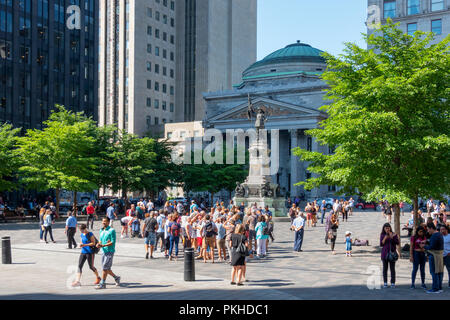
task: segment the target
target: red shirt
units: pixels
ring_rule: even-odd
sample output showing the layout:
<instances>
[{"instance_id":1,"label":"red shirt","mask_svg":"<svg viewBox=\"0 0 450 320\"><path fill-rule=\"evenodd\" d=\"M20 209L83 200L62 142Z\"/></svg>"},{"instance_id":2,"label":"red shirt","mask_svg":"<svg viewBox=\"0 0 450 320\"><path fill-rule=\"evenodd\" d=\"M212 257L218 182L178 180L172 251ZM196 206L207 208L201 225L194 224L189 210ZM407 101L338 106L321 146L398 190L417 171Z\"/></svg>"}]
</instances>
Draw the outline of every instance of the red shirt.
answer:
<instances>
[{"instance_id":1,"label":"red shirt","mask_svg":"<svg viewBox=\"0 0 450 320\"><path fill-rule=\"evenodd\" d=\"M91 205L89 206L87 206L86 208L86 212L89 216L90 215L94 214L95 210L95 208Z\"/></svg>"},{"instance_id":2,"label":"red shirt","mask_svg":"<svg viewBox=\"0 0 450 320\"><path fill-rule=\"evenodd\" d=\"M417 237L417 238L413 236L412 238L411 236L411 242L413 242L413 250L419 249L423 249L420 246L421 243L425 244L426 240L426 238L424 237Z\"/></svg>"}]
</instances>

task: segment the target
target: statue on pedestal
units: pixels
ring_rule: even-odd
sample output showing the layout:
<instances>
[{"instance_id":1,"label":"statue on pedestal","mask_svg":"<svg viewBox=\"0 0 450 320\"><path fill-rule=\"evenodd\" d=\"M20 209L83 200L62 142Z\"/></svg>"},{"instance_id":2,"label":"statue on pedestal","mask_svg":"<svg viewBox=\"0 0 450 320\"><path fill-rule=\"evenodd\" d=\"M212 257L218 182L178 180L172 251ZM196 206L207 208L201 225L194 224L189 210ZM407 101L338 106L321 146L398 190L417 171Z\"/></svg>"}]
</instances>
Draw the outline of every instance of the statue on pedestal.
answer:
<instances>
[{"instance_id":1,"label":"statue on pedestal","mask_svg":"<svg viewBox=\"0 0 450 320\"><path fill-rule=\"evenodd\" d=\"M245 190L243 186L238 182L236 182L235 196L236 195L238 197L244 197L245 195Z\"/></svg>"}]
</instances>

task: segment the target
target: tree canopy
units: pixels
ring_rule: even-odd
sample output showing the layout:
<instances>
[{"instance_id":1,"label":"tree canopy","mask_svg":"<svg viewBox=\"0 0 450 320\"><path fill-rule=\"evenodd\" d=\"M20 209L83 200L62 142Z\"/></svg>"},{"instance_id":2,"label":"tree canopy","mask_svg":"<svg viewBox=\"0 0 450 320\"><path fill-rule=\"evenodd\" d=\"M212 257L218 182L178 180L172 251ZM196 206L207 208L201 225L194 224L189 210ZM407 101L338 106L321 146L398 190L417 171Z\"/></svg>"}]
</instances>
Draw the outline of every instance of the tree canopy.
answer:
<instances>
[{"instance_id":1,"label":"tree canopy","mask_svg":"<svg viewBox=\"0 0 450 320\"><path fill-rule=\"evenodd\" d=\"M0 127L0 191L9 191L13 190L17 186L13 179L15 178L16 172L19 165L19 158L14 151L16 147L17 139L17 135L20 130L20 128L13 129L10 124L2 124Z\"/></svg>"}]
</instances>

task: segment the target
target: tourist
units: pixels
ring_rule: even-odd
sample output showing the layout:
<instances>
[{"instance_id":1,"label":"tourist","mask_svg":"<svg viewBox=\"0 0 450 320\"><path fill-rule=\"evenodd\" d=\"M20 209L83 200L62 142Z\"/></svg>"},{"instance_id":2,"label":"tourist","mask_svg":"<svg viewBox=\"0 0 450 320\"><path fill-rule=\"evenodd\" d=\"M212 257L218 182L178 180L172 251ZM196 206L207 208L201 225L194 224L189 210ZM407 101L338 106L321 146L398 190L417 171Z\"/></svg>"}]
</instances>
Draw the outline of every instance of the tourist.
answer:
<instances>
[{"instance_id":1,"label":"tourist","mask_svg":"<svg viewBox=\"0 0 450 320\"><path fill-rule=\"evenodd\" d=\"M331 250L333 255L335 255L336 254L335 249L335 245L337 237L337 230L339 227L338 213L333 212L330 219L330 223L328 239L331 241Z\"/></svg>"},{"instance_id":2,"label":"tourist","mask_svg":"<svg viewBox=\"0 0 450 320\"><path fill-rule=\"evenodd\" d=\"M167 211L165 211L165 215L167 215L166 222L164 226L164 249L165 257L168 258L169 258L170 240L170 234L169 225L172 221L173 223L173 216L167 213Z\"/></svg>"},{"instance_id":3,"label":"tourist","mask_svg":"<svg viewBox=\"0 0 450 320\"><path fill-rule=\"evenodd\" d=\"M386 201L384 205L384 214L388 223L390 224L391 223L392 213L392 208L390 204Z\"/></svg>"},{"instance_id":4,"label":"tourist","mask_svg":"<svg viewBox=\"0 0 450 320\"><path fill-rule=\"evenodd\" d=\"M427 218L430 217L431 217L431 212L433 211L434 207L433 198L430 198L427 202L426 206L427 208Z\"/></svg>"},{"instance_id":5,"label":"tourist","mask_svg":"<svg viewBox=\"0 0 450 320\"><path fill-rule=\"evenodd\" d=\"M133 216L129 215L126 216L121 219L120 221L122 229L121 232L121 238L128 238L128 228L130 224L133 220L134 216L134 213Z\"/></svg>"},{"instance_id":6,"label":"tourist","mask_svg":"<svg viewBox=\"0 0 450 320\"><path fill-rule=\"evenodd\" d=\"M106 215L109 219L110 223L110 227L113 228L113 224L114 220L118 218L116 212L114 203L111 200L109 207L107 209Z\"/></svg>"},{"instance_id":7,"label":"tourist","mask_svg":"<svg viewBox=\"0 0 450 320\"><path fill-rule=\"evenodd\" d=\"M324 224L324 220L326 213L326 209L327 209L326 205L326 201L324 200L322 200L322 203L320 207L321 217L321 224Z\"/></svg>"},{"instance_id":8,"label":"tourist","mask_svg":"<svg viewBox=\"0 0 450 320\"><path fill-rule=\"evenodd\" d=\"M128 217L136 215L136 211L135 206L134 204L131 204L130 209L129 208L126 212L126 216Z\"/></svg>"},{"instance_id":9,"label":"tourist","mask_svg":"<svg viewBox=\"0 0 450 320\"><path fill-rule=\"evenodd\" d=\"M44 237L46 243L48 243L47 239L47 235L49 232L52 243L55 243L52 232L52 225L54 222L51 215L51 211L50 209L46 209L45 214L43 218L43 224L45 232Z\"/></svg>"},{"instance_id":10,"label":"tourist","mask_svg":"<svg viewBox=\"0 0 450 320\"><path fill-rule=\"evenodd\" d=\"M440 231L443 237L444 241L444 252L443 250L444 263L446 267L448 275L448 288L450 288L450 242L449 227L447 226L442 225L440 229Z\"/></svg>"},{"instance_id":11,"label":"tourist","mask_svg":"<svg viewBox=\"0 0 450 320\"><path fill-rule=\"evenodd\" d=\"M349 215L351 216L353 213L354 208L355 204L355 202L352 197L351 197L348 202L349 202ZM375 209L376 211L376 208Z\"/></svg>"},{"instance_id":12,"label":"tourist","mask_svg":"<svg viewBox=\"0 0 450 320\"><path fill-rule=\"evenodd\" d=\"M0 203L0 218L4 221L2 222L7 223L7 221L5 215L5 205L2 203Z\"/></svg>"},{"instance_id":13,"label":"tourist","mask_svg":"<svg viewBox=\"0 0 450 320\"><path fill-rule=\"evenodd\" d=\"M352 255L352 243L351 234L353 234L349 231L347 231L345 235L346 239L346 256L351 257Z\"/></svg>"},{"instance_id":14,"label":"tourist","mask_svg":"<svg viewBox=\"0 0 450 320\"><path fill-rule=\"evenodd\" d=\"M349 205L347 201L343 203L342 210L342 221L344 221L344 219L347 223L348 219Z\"/></svg>"},{"instance_id":15,"label":"tourist","mask_svg":"<svg viewBox=\"0 0 450 320\"><path fill-rule=\"evenodd\" d=\"M307 221L307 226L309 227L311 226L312 214L313 208L311 204L311 203L308 202L304 210L305 210Z\"/></svg>"},{"instance_id":16,"label":"tourist","mask_svg":"<svg viewBox=\"0 0 450 320\"><path fill-rule=\"evenodd\" d=\"M147 207L148 214L149 213L151 213L155 208L153 201L150 199L148 202L146 207Z\"/></svg>"},{"instance_id":17,"label":"tourist","mask_svg":"<svg viewBox=\"0 0 450 320\"><path fill-rule=\"evenodd\" d=\"M145 218L144 223L142 230L145 240L145 250L146 252L145 259L148 259L150 254L150 258L153 259L153 253L155 248L156 242L156 231L158 228L158 224L156 218L155 219L156 215L153 211L150 215L150 213L145 214ZM149 251L150 248L150 253Z\"/></svg>"},{"instance_id":18,"label":"tourist","mask_svg":"<svg viewBox=\"0 0 450 320\"><path fill-rule=\"evenodd\" d=\"M212 218L208 215L205 216L205 221L202 227L202 231L203 245L204 253L203 257L204 259L204 263L206 263L207 255L207 250L209 246L210 257L209 257L212 261L213 264L214 262L214 251L216 240L217 230L218 232L217 227L211 219Z\"/></svg>"},{"instance_id":19,"label":"tourist","mask_svg":"<svg viewBox=\"0 0 450 320\"><path fill-rule=\"evenodd\" d=\"M40 242L44 242L44 237L43 239L45 229L44 224L44 216L46 211L45 208L41 208L39 214L39 218L40 236Z\"/></svg>"},{"instance_id":20,"label":"tourist","mask_svg":"<svg viewBox=\"0 0 450 320\"><path fill-rule=\"evenodd\" d=\"M105 217L102 221L103 228L100 231L100 238L97 247L102 248L103 252L102 261L102 278L99 284L94 288L99 289L106 289L106 284L105 282L108 275L113 276L116 286L120 286L120 276L116 276L111 269L112 269L113 257L114 257L116 240L116 232L110 225L110 221L108 217Z\"/></svg>"},{"instance_id":21,"label":"tourist","mask_svg":"<svg viewBox=\"0 0 450 320\"><path fill-rule=\"evenodd\" d=\"M89 222L91 226L90 229L93 230L94 220L94 215L96 219L97 217L95 214L95 208L92 203L93 202L88 202L88 206L86 208L87 220L87 224L86 222L88 229L89 227Z\"/></svg>"},{"instance_id":22,"label":"tourist","mask_svg":"<svg viewBox=\"0 0 450 320\"><path fill-rule=\"evenodd\" d=\"M411 289L415 289L415 281L417 273L420 267L421 282L423 284L420 286L424 289L427 289L425 283L425 270L426 258L425 251L424 247L426 242L425 232L425 228L423 226L419 226L416 231L415 235L411 237L410 244L410 260L413 264L411 279Z\"/></svg>"},{"instance_id":23,"label":"tourist","mask_svg":"<svg viewBox=\"0 0 450 320\"><path fill-rule=\"evenodd\" d=\"M195 239L195 231L193 228L192 223L192 219L188 216L185 224L184 231L184 236L185 238L184 243L184 247L187 248L192 248L194 247Z\"/></svg>"},{"instance_id":24,"label":"tourist","mask_svg":"<svg viewBox=\"0 0 450 320\"><path fill-rule=\"evenodd\" d=\"M264 215L262 215L258 217L258 222L255 229L256 230L257 250L257 258L264 258L266 255L266 249L267 241L269 237L269 228Z\"/></svg>"},{"instance_id":25,"label":"tourist","mask_svg":"<svg viewBox=\"0 0 450 320\"><path fill-rule=\"evenodd\" d=\"M232 235L234 234L236 226L237 225L235 219L234 221L235 216L229 216L224 226L226 230L226 235L225 240L226 238L226 244L228 251L229 256L230 258L229 262L231 265L232 261ZM245 228L243 226L244 230L245 232ZM247 243L248 245L248 240Z\"/></svg>"},{"instance_id":26,"label":"tourist","mask_svg":"<svg viewBox=\"0 0 450 320\"><path fill-rule=\"evenodd\" d=\"M311 222L313 227L316 227L317 221L317 215L319 211L319 206L318 208L317 202L315 199L311 205Z\"/></svg>"},{"instance_id":27,"label":"tourist","mask_svg":"<svg viewBox=\"0 0 450 320\"><path fill-rule=\"evenodd\" d=\"M68 211L68 217L66 221L65 233L67 237L68 242L68 246L67 249L72 249L72 244L75 249L77 246L77 244L74 238L76 231L77 223L77 219L73 216L72 212Z\"/></svg>"},{"instance_id":28,"label":"tourist","mask_svg":"<svg viewBox=\"0 0 450 320\"><path fill-rule=\"evenodd\" d=\"M335 211L331 210L326 219L325 226L325 244L328 244L328 240L332 238L329 237L329 232L331 228L331 218Z\"/></svg>"},{"instance_id":29,"label":"tourist","mask_svg":"<svg viewBox=\"0 0 450 320\"><path fill-rule=\"evenodd\" d=\"M216 222L217 232L216 242L218 250L218 252L219 262L226 261L226 239L225 241L226 234L226 230L224 226L225 221L226 223L226 218L224 217L219 217L221 218L217 218Z\"/></svg>"},{"instance_id":30,"label":"tourist","mask_svg":"<svg viewBox=\"0 0 450 320\"><path fill-rule=\"evenodd\" d=\"M95 251L96 240L94 234L87 229L87 225L81 223L80 227L81 239L81 243L80 245L81 251L79 259L77 278L72 284L73 287L81 286L81 281L82 270L85 262L87 261L90 269L92 270L96 277L96 282L95 280L94 285L98 285L102 279L99 276L98 272L94 265Z\"/></svg>"},{"instance_id":31,"label":"tourist","mask_svg":"<svg viewBox=\"0 0 450 320\"><path fill-rule=\"evenodd\" d=\"M443 236L437 229L434 223L428 223L427 226L428 233L432 236L429 240L429 244L424 247L427 250L428 254L430 273L432 277L432 289L428 290L427 293L442 293L442 286L444 270L444 261L443 257L444 251L444 240Z\"/></svg>"},{"instance_id":32,"label":"tourist","mask_svg":"<svg viewBox=\"0 0 450 320\"><path fill-rule=\"evenodd\" d=\"M257 250L256 230L255 230L257 222L257 215L249 208L247 208L247 212L243 220L243 224L245 228L247 235L249 249L250 257L253 257L253 252L256 252Z\"/></svg>"},{"instance_id":33,"label":"tourist","mask_svg":"<svg viewBox=\"0 0 450 320\"><path fill-rule=\"evenodd\" d=\"M231 277L231 283L232 285L236 284L235 279L237 275L237 285L242 287L245 276L245 268L244 270L245 264L246 254L239 250L238 249L243 243L245 247L248 247L247 243L247 239L244 234L245 229L241 223L236 226L235 232L231 236L231 245L232 249L231 254L231 264L232 268Z\"/></svg>"},{"instance_id":34,"label":"tourist","mask_svg":"<svg viewBox=\"0 0 450 320\"><path fill-rule=\"evenodd\" d=\"M383 226L382 231L380 235L380 247L382 247L381 254L381 259L383 263L383 272L384 288L387 288L387 278L388 266L391 273L391 288L395 288L396 275L395 268L395 263L398 258L397 249L396 247L399 243L399 239L398 235L393 232L390 224L386 222Z\"/></svg>"},{"instance_id":35,"label":"tourist","mask_svg":"<svg viewBox=\"0 0 450 320\"><path fill-rule=\"evenodd\" d=\"M296 218L297 214L297 207L295 203L292 203L292 205L290 209L289 210L289 214L291 221L291 226L293 222Z\"/></svg>"},{"instance_id":36,"label":"tourist","mask_svg":"<svg viewBox=\"0 0 450 320\"><path fill-rule=\"evenodd\" d=\"M293 222L292 226L291 227L294 232L295 230L295 236L294 251L297 252L302 252L301 248L303 243L304 230L305 222L304 215L301 211L300 213Z\"/></svg>"},{"instance_id":37,"label":"tourist","mask_svg":"<svg viewBox=\"0 0 450 320\"><path fill-rule=\"evenodd\" d=\"M177 260L178 254L178 249L179 239L181 228L181 226L177 220L177 216L172 216L172 221L169 220L168 227L170 245L169 252L169 260L172 261L173 259ZM172 254L174 248L175 246L175 255Z\"/></svg>"},{"instance_id":38,"label":"tourist","mask_svg":"<svg viewBox=\"0 0 450 320\"><path fill-rule=\"evenodd\" d=\"M165 248L165 229L166 217L163 210L161 209L157 218L156 217L158 227L156 233L156 237L155 252L157 249L158 243L160 240L161 246L160 252L163 252Z\"/></svg>"}]
</instances>

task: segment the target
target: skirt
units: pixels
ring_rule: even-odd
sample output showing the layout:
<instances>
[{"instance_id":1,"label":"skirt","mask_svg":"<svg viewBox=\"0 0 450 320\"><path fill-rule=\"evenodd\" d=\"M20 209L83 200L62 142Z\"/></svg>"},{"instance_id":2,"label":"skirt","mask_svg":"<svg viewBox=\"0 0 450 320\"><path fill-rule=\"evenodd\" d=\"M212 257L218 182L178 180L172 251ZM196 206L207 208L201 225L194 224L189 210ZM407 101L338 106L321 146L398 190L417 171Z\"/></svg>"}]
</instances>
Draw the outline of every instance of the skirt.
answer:
<instances>
[{"instance_id":1,"label":"skirt","mask_svg":"<svg viewBox=\"0 0 450 320\"><path fill-rule=\"evenodd\" d=\"M232 251L231 256L232 254L231 261L231 266L244 266L245 264L245 256L240 255L242 254L237 253L235 248L233 248Z\"/></svg>"}]
</instances>

